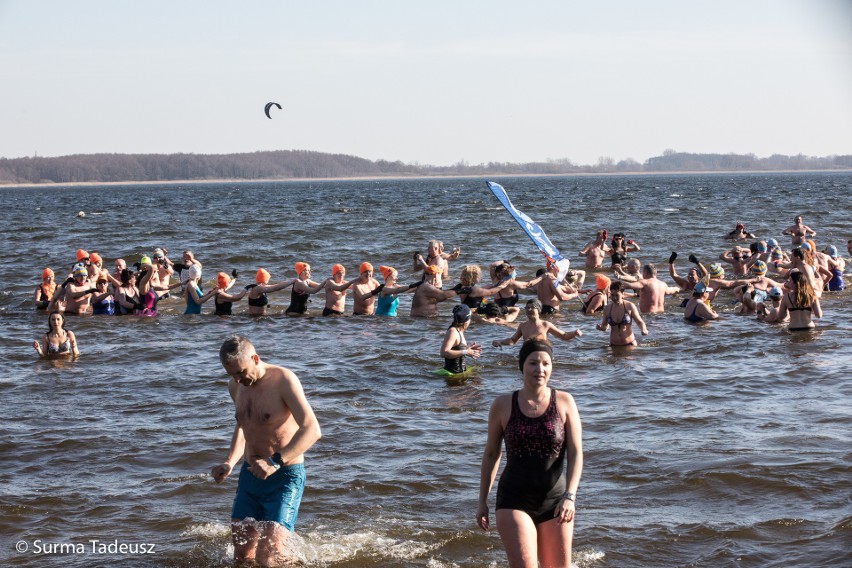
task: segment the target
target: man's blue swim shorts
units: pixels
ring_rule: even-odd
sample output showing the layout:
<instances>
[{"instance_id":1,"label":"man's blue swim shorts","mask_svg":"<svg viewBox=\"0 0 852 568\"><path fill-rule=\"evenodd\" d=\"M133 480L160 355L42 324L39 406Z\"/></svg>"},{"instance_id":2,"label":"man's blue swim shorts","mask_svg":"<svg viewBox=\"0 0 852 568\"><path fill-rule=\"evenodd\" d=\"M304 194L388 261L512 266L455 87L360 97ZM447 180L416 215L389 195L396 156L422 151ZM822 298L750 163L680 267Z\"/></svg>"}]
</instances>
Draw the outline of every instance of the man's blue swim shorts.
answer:
<instances>
[{"instance_id":1,"label":"man's blue swim shorts","mask_svg":"<svg viewBox=\"0 0 852 568\"><path fill-rule=\"evenodd\" d=\"M273 474L264 480L256 478L248 469L248 464L244 462L239 475L237 491L232 511L232 518L241 520L250 517L258 521L273 521L293 532L306 480L305 468L303 463L282 466ZM280 460L280 456L276 454L273 459Z\"/></svg>"}]
</instances>

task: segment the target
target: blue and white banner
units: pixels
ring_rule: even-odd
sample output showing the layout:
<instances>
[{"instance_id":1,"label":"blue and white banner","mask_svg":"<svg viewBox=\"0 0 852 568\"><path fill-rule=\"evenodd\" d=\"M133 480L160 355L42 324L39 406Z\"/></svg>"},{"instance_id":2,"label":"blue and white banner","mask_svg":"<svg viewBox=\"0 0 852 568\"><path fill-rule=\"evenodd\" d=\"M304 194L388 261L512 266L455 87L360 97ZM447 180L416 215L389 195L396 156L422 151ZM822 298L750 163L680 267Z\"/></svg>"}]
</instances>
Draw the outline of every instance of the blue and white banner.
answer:
<instances>
[{"instance_id":1,"label":"blue and white banner","mask_svg":"<svg viewBox=\"0 0 852 568\"><path fill-rule=\"evenodd\" d=\"M487 186L546 257L555 263L559 269L557 278L555 285L559 285L566 275L570 265L570 261L562 257L557 248L554 246L540 226L524 213L516 208L511 202L504 188L499 184L490 181L486 181Z\"/></svg>"}]
</instances>

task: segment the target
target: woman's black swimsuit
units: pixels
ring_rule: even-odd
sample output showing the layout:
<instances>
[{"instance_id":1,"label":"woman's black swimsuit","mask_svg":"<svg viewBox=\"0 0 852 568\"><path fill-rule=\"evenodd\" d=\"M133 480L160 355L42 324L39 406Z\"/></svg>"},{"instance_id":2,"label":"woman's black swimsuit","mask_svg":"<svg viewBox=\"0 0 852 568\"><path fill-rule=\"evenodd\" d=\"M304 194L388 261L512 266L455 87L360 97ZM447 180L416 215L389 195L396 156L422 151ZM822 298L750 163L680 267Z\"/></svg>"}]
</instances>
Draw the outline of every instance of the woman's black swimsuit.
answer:
<instances>
[{"instance_id":1,"label":"woman's black swimsuit","mask_svg":"<svg viewBox=\"0 0 852 568\"><path fill-rule=\"evenodd\" d=\"M506 297L496 298L495 302L498 306L503 307L511 307L516 305L519 299L518 291L516 291L510 296Z\"/></svg>"},{"instance_id":2,"label":"woman's black swimsuit","mask_svg":"<svg viewBox=\"0 0 852 568\"><path fill-rule=\"evenodd\" d=\"M511 414L504 431L504 437L507 459L506 465L498 483L496 509L511 509L523 511L529 515L535 524L540 524L554 519L554 513L565 490L564 466L566 454L565 425L558 412L556 401L556 390L552 388L550 402L543 415L534 418L528 417L521 412L518 402L518 391L513 392Z\"/></svg>"},{"instance_id":3,"label":"woman's black swimsuit","mask_svg":"<svg viewBox=\"0 0 852 568\"><path fill-rule=\"evenodd\" d=\"M601 309L604 309L602 304L597 310L591 311L593 312L588 311L588 308L594 298L601 295L601 292L598 291L590 295L586 300L582 300L582 306L581 311L585 314L591 314L596 312Z\"/></svg>"},{"instance_id":4,"label":"woman's black swimsuit","mask_svg":"<svg viewBox=\"0 0 852 568\"><path fill-rule=\"evenodd\" d=\"M263 307L269 304L267 293L264 293L256 298L248 297L248 305L255 307ZM246 287L247 290L251 290L253 288L257 286L257 284L253 284Z\"/></svg>"},{"instance_id":5,"label":"woman's black swimsuit","mask_svg":"<svg viewBox=\"0 0 852 568\"><path fill-rule=\"evenodd\" d=\"M304 314L307 310L307 304L310 298L310 294L306 293L299 293L294 288L291 292L291 303L285 311L285 313Z\"/></svg>"},{"instance_id":6,"label":"woman's black swimsuit","mask_svg":"<svg viewBox=\"0 0 852 568\"><path fill-rule=\"evenodd\" d=\"M232 315L232 302L227 302L225 301L221 302L215 301L215 315Z\"/></svg>"},{"instance_id":7,"label":"woman's black swimsuit","mask_svg":"<svg viewBox=\"0 0 852 568\"><path fill-rule=\"evenodd\" d=\"M445 362L444 369L454 374L463 373L466 369L465 359L464 354L460 354L460 356L452 359L446 358L444 360ZM463 344L458 344L451 349L454 351L460 351L467 348L467 345Z\"/></svg>"}]
</instances>

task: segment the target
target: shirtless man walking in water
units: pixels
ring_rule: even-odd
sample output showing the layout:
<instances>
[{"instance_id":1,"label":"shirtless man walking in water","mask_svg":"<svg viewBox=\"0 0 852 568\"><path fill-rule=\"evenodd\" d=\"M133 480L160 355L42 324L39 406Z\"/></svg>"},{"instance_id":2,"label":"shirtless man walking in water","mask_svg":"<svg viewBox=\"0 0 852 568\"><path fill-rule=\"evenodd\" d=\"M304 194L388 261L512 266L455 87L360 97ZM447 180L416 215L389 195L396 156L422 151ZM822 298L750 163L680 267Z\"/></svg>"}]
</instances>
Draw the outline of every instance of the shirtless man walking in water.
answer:
<instances>
[{"instance_id":1,"label":"shirtless man walking in water","mask_svg":"<svg viewBox=\"0 0 852 568\"><path fill-rule=\"evenodd\" d=\"M236 423L226 461L212 468L211 473L216 482L221 482L230 474L236 464L243 460L233 507L231 528L234 547L234 558L237 563L253 561L262 566L278 565L285 561L288 532L293 532L305 482L304 454L321 436L320 427L296 375L286 368L265 363L260 359L251 343L242 336L231 336L220 348L220 361L231 378L227 387L236 407ZM250 516L258 522L243 521Z\"/></svg>"},{"instance_id":2,"label":"shirtless man walking in water","mask_svg":"<svg viewBox=\"0 0 852 568\"><path fill-rule=\"evenodd\" d=\"M801 214L794 219L794 224L783 231L782 234L789 235L792 240L792 245L794 248L804 243L809 236L815 236L816 232L809 227L803 224L803 220Z\"/></svg>"},{"instance_id":3,"label":"shirtless man walking in water","mask_svg":"<svg viewBox=\"0 0 852 568\"><path fill-rule=\"evenodd\" d=\"M580 252L580 256L586 257L585 266L588 269L600 269L603 265L603 260L609 253L611 249L606 243L607 234L606 230L599 230L596 234L596 238L588 243Z\"/></svg>"}]
</instances>

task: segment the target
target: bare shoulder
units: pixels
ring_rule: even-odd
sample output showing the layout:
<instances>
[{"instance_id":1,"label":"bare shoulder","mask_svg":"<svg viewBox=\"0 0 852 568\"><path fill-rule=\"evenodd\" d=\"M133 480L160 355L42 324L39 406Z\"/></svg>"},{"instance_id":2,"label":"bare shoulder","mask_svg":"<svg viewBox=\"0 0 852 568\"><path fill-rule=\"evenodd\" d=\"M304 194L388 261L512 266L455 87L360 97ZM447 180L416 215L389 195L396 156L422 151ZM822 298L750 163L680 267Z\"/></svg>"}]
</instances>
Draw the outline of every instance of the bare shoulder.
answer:
<instances>
[{"instance_id":1,"label":"bare shoulder","mask_svg":"<svg viewBox=\"0 0 852 568\"><path fill-rule=\"evenodd\" d=\"M577 411L576 403L572 395L566 391L560 390L556 391L557 396L556 400L557 408L561 409L564 413L573 413Z\"/></svg>"},{"instance_id":2,"label":"bare shoulder","mask_svg":"<svg viewBox=\"0 0 852 568\"><path fill-rule=\"evenodd\" d=\"M491 406L490 412L492 416L503 417L504 415L508 419L511 409L512 398L513 394L509 393L496 397Z\"/></svg>"},{"instance_id":3,"label":"bare shoulder","mask_svg":"<svg viewBox=\"0 0 852 568\"><path fill-rule=\"evenodd\" d=\"M268 377L277 383L281 387L291 389L295 386L301 386L297 375L290 370L284 367L276 365L267 364L267 373Z\"/></svg>"}]
</instances>

